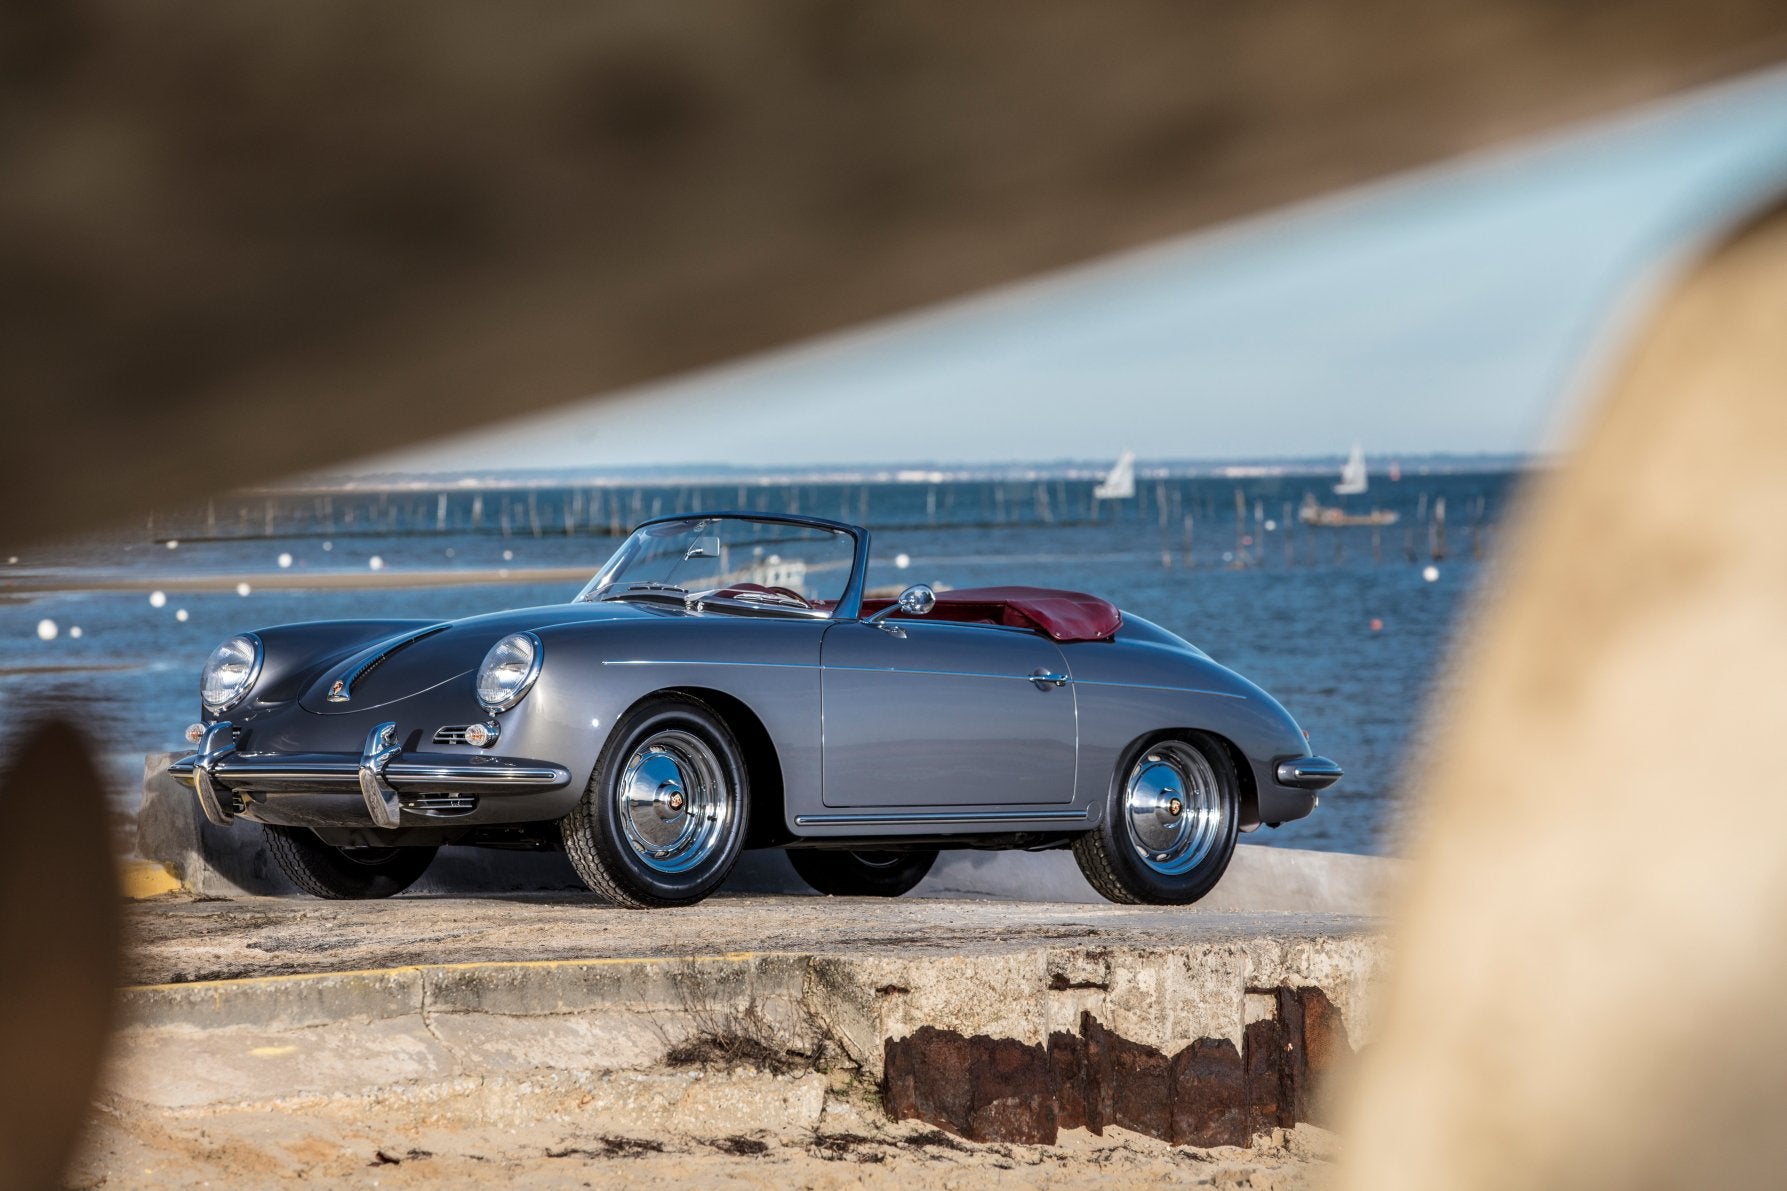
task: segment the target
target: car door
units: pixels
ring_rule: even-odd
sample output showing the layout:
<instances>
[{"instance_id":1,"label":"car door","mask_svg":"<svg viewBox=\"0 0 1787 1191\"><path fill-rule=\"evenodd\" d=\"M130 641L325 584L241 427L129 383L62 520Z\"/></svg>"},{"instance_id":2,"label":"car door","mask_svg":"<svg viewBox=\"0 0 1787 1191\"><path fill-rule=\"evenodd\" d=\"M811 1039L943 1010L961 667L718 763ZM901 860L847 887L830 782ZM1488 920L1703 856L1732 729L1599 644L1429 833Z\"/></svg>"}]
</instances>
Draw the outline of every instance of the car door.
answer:
<instances>
[{"instance_id":1,"label":"car door","mask_svg":"<svg viewBox=\"0 0 1787 1191\"><path fill-rule=\"evenodd\" d=\"M1075 697L1063 652L1049 638L1024 630L956 623L902 620L878 625L845 621L829 628L822 643L823 752L822 773L823 802L835 807L887 807L1065 803L1073 798L1077 747Z\"/></svg>"}]
</instances>

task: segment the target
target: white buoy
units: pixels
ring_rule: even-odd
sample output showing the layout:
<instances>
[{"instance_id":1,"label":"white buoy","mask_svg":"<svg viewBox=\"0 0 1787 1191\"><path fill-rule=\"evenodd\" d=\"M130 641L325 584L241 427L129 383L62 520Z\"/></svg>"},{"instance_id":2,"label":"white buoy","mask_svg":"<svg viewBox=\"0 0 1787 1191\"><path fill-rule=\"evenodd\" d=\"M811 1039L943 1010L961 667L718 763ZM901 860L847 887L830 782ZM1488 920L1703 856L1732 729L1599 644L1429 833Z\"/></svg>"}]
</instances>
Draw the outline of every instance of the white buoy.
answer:
<instances>
[{"instance_id":1,"label":"white buoy","mask_svg":"<svg viewBox=\"0 0 1787 1191\"><path fill-rule=\"evenodd\" d=\"M384 566L384 561L381 556L375 555L368 558L368 565L371 570L376 571L382 570Z\"/></svg>"},{"instance_id":2,"label":"white buoy","mask_svg":"<svg viewBox=\"0 0 1787 1191\"><path fill-rule=\"evenodd\" d=\"M7 561L9 565L16 565L19 561L17 556L9 556Z\"/></svg>"},{"instance_id":3,"label":"white buoy","mask_svg":"<svg viewBox=\"0 0 1787 1191\"><path fill-rule=\"evenodd\" d=\"M151 593L148 599L150 606L158 609L165 606L167 599L164 592L157 590Z\"/></svg>"},{"instance_id":4,"label":"white buoy","mask_svg":"<svg viewBox=\"0 0 1787 1191\"><path fill-rule=\"evenodd\" d=\"M503 561L513 561L513 551L511 550L505 549L502 554Z\"/></svg>"},{"instance_id":5,"label":"white buoy","mask_svg":"<svg viewBox=\"0 0 1787 1191\"><path fill-rule=\"evenodd\" d=\"M57 623L53 619L45 618L38 622L36 631L40 640L49 641L57 637L59 630Z\"/></svg>"},{"instance_id":6,"label":"white buoy","mask_svg":"<svg viewBox=\"0 0 1787 1191\"><path fill-rule=\"evenodd\" d=\"M84 635L81 626L72 626L69 630L69 635L71 639L79 639Z\"/></svg>"},{"instance_id":7,"label":"white buoy","mask_svg":"<svg viewBox=\"0 0 1787 1191\"><path fill-rule=\"evenodd\" d=\"M179 544L178 540L170 539L165 543L167 549L174 550L178 548Z\"/></svg>"},{"instance_id":8,"label":"white buoy","mask_svg":"<svg viewBox=\"0 0 1787 1191\"><path fill-rule=\"evenodd\" d=\"M1440 572L1437 566L1430 564L1423 569L1422 576L1425 581L1430 583L1438 580Z\"/></svg>"},{"instance_id":9,"label":"white buoy","mask_svg":"<svg viewBox=\"0 0 1787 1191\"><path fill-rule=\"evenodd\" d=\"M241 581L235 586L236 593L241 597L246 597L250 595L252 589L250 584L245 581Z\"/></svg>"},{"instance_id":10,"label":"white buoy","mask_svg":"<svg viewBox=\"0 0 1787 1191\"><path fill-rule=\"evenodd\" d=\"M454 548L449 547L445 551L445 557L450 559L455 557L456 553Z\"/></svg>"},{"instance_id":11,"label":"white buoy","mask_svg":"<svg viewBox=\"0 0 1787 1191\"><path fill-rule=\"evenodd\" d=\"M189 614L185 608L176 610L175 617L177 621L183 623L188 620Z\"/></svg>"},{"instance_id":12,"label":"white buoy","mask_svg":"<svg viewBox=\"0 0 1787 1191\"><path fill-rule=\"evenodd\" d=\"M322 544L321 547L323 551L328 552L332 551L332 541L325 540Z\"/></svg>"},{"instance_id":13,"label":"white buoy","mask_svg":"<svg viewBox=\"0 0 1787 1191\"><path fill-rule=\"evenodd\" d=\"M902 552L895 556L895 564L898 569L907 569L910 564L910 558L908 554Z\"/></svg>"},{"instance_id":14,"label":"white buoy","mask_svg":"<svg viewBox=\"0 0 1787 1191\"><path fill-rule=\"evenodd\" d=\"M1269 519L1264 522L1264 529L1269 532L1274 532L1277 528L1277 523L1274 519Z\"/></svg>"},{"instance_id":15,"label":"white buoy","mask_svg":"<svg viewBox=\"0 0 1787 1191\"><path fill-rule=\"evenodd\" d=\"M287 552L282 552L277 557L277 564L282 570L291 567L293 560L292 555Z\"/></svg>"}]
</instances>

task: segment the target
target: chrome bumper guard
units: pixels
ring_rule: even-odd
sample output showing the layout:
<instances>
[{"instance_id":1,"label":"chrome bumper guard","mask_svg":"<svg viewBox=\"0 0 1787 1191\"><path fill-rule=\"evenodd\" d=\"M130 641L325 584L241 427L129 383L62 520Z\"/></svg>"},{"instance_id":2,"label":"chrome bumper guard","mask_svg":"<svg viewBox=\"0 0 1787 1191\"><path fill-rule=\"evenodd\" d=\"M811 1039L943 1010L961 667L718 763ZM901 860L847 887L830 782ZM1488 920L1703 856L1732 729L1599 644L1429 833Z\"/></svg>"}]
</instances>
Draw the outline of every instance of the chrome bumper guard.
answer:
<instances>
[{"instance_id":1,"label":"chrome bumper guard","mask_svg":"<svg viewBox=\"0 0 1787 1191\"><path fill-rule=\"evenodd\" d=\"M197 752L170 765L169 774L194 786L206 819L219 826L230 826L236 816L223 797L231 791L360 793L373 824L385 828L398 827L401 820L400 793L479 792L527 792L560 788L571 782L570 772L562 766L484 755L403 753L395 740L396 723L385 721L370 731L360 754L254 754L235 751L233 725L221 720L208 727Z\"/></svg>"},{"instance_id":2,"label":"chrome bumper guard","mask_svg":"<svg viewBox=\"0 0 1787 1191\"><path fill-rule=\"evenodd\" d=\"M1317 790L1324 789L1340 779L1345 773L1337 763L1324 757L1314 756L1305 756L1281 761L1276 765L1275 776L1279 784L1302 789Z\"/></svg>"}]
</instances>

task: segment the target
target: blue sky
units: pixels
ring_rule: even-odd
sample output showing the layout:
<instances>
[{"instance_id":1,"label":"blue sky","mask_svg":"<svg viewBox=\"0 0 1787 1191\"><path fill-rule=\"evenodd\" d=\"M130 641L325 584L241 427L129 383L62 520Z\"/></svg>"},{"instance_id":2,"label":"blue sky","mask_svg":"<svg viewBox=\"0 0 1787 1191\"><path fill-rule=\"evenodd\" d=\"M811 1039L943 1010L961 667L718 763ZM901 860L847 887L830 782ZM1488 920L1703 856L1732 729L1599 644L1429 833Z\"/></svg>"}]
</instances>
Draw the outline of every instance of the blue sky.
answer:
<instances>
[{"instance_id":1,"label":"blue sky","mask_svg":"<svg viewBox=\"0 0 1787 1191\"><path fill-rule=\"evenodd\" d=\"M752 466L1099 459L1133 448L1148 459L1338 454L1357 438L1373 453L1551 451L1567 446L1571 425L1647 292L1686 251L1769 193L1787 188L1787 69L1782 69L1112 258L593 403L365 463L367 471L726 463Z\"/></svg>"}]
</instances>

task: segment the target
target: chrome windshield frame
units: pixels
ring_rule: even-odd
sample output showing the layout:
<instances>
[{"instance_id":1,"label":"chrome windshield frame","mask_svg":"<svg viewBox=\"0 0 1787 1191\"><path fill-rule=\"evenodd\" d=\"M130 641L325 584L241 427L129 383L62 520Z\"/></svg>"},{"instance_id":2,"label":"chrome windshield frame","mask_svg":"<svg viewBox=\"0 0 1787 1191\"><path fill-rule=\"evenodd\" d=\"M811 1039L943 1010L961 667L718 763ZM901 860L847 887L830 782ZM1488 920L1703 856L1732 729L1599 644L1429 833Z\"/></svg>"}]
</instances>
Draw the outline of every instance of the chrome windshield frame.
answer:
<instances>
[{"instance_id":1,"label":"chrome windshield frame","mask_svg":"<svg viewBox=\"0 0 1787 1191\"><path fill-rule=\"evenodd\" d=\"M861 527L820 517L745 510L716 510L665 515L643 521L634 526L622 544L640 531L653 525L704 520L728 519L804 527L845 534L853 540L854 554L845 588L835 607L825 618L835 620L859 620L865 586L870 545L870 532ZM581 601L609 565L606 561L577 598Z\"/></svg>"}]
</instances>

